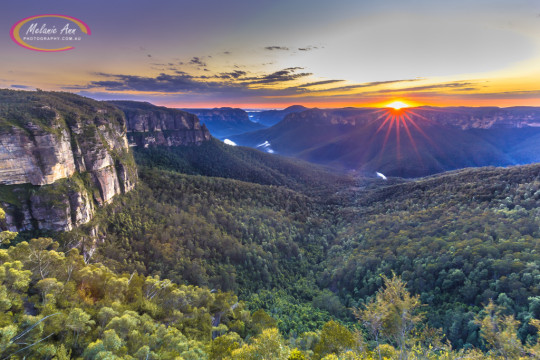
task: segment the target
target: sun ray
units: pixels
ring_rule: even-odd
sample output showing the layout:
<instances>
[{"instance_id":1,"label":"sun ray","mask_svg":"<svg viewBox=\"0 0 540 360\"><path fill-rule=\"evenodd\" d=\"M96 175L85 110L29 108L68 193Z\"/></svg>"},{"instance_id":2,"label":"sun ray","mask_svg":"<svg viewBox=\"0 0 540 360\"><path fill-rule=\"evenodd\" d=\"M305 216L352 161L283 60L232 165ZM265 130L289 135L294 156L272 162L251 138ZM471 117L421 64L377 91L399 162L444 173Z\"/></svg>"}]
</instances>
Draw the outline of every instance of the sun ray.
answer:
<instances>
[{"instance_id":1,"label":"sun ray","mask_svg":"<svg viewBox=\"0 0 540 360\"><path fill-rule=\"evenodd\" d=\"M413 125L415 129L423 135L433 146L437 148L437 146L431 139L417 124L415 120L407 115L406 116L409 122ZM423 118L429 121L429 120L421 116L418 117Z\"/></svg>"},{"instance_id":2,"label":"sun ray","mask_svg":"<svg viewBox=\"0 0 540 360\"><path fill-rule=\"evenodd\" d=\"M372 120L368 121L366 125L368 126L376 122L382 118L388 115L388 110L386 109L380 109L372 112L372 114L376 114L381 113L381 115L376 118Z\"/></svg>"},{"instance_id":3,"label":"sun ray","mask_svg":"<svg viewBox=\"0 0 540 360\"><path fill-rule=\"evenodd\" d=\"M392 114L391 116L389 116L390 121L386 132L382 147L381 152L381 157L384 150L386 147L387 142L394 124L393 118Z\"/></svg>"},{"instance_id":4,"label":"sun ray","mask_svg":"<svg viewBox=\"0 0 540 360\"><path fill-rule=\"evenodd\" d=\"M434 121L418 113L411 109L410 108L407 112L421 119L430 123L433 123Z\"/></svg>"},{"instance_id":5,"label":"sun ray","mask_svg":"<svg viewBox=\"0 0 540 360\"><path fill-rule=\"evenodd\" d=\"M401 126L400 125L402 121L402 115L398 115L397 114L395 123L396 129L396 136L397 154L397 158L399 161L401 157L401 153L400 134L400 130Z\"/></svg>"},{"instance_id":6,"label":"sun ray","mask_svg":"<svg viewBox=\"0 0 540 360\"><path fill-rule=\"evenodd\" d=\"M385 114L386 118L385 119L379 127L376 132L376 135L387 123L391 122L391 114ZM382 117L377 118L379 119Z\"/></svg>"},{"instance_id":7,"label":"sun ray","mask_svg":"<svg viewBox=\"0 0 540 360\"><path fill-rule=\"evenodd\" d=\"M408 122L404 120L403 125L408 137L412 147L417 155L418 158L423 165L423 161L418 150L418 148L414 139L413 138L409 128ZM407 116L406 113L405 116Z\"/></svg>"},{"instance_id":8,"label":"sun ray","mask_svg":"<svg viewBox=\"0 0 540 360\"><path fill-rule=\"evenodd\" d=\"M374 122L381 121L375 133L375 135L384 130L384 139L381 147L379 151L379 161L382 160L385 152L392 132L395 132L396 158L399 162L403 158L402 151L402 142L401 140L402 132L405 132L406 136L410 142L415 154L419 159L423 163L418 147L418 145L413 134L412 129L416 131L430 143L434 148L438 150L438 146L433 141L426 133L418 123L419 119L422 123L429 124L434 122L420 114L401 105L406 103L395 101L385 108L375 112L375 115L382 111L382 115L376 117L376 119L368 122L368 126ZM370 140L374 141L375 137Z\"/></svg>"}]
</instances>

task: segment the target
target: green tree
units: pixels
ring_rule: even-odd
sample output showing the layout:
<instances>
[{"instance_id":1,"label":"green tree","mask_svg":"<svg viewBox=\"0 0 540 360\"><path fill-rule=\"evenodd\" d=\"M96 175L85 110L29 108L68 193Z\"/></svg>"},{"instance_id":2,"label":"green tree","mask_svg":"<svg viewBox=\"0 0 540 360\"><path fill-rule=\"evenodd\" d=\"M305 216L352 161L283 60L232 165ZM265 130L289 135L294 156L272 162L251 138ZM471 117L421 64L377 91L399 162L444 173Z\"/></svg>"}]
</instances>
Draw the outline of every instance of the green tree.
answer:
<instances>
[{"instance_id":1,"label":"green tree","mask_svg":"<svg viewBox=\"0 0 540 360\"><path fill-rule=\"evenodd\" d=\"M233 360L286 360L290 353L290 349L285 344L277 328L264 329L261 334L254 338L250 344L245 344L240 348L233 351L229 359Z\"/></svg>"},{"instance_id":2,"label":"green tree","mask_svg":"<svg viewBox=\"0 0 540 360\"><path fill-rule=\"evenodd\" d=\"M252 314L251 319L252 323L251 324L252 332L255 334L260 334L263 330L273 328L277 326L276 320L274 319L263 310L259 309Z\"/></svg>"},{"instance_id":3,"label":"green tree","mask_svg":"<svg viewBox=\"0 0 540 360\"><path fill-rule=\"evenodd\" d=\"M377 340L377 346L379 347L378 340L381 329L383 335L396 344L397 344L400 350L400 358L407 358L408 348L407 350L408 343L413 342L413 331L416 325L420 323L424 319L423 315L420 311L421 303L418 295L412 296L406 288L406 283L399 277L394 274L391 279L383 275L384 287L378 291L374 299L367 305L365 310L356 310L356 314L366 323L370 332Z\"/></svg>"},{"instance_id":4,"label":"green tree","mask_svg":"<svg viewBox=\"0 0 540 360\"><path fill-rule=\"evenodd\" d=\"M287 360L305 360L307 359L305 355L301 351L296 348L292 350Z\"/></svg>"},{"instance_id":5,"label":"green tree","mask_svg":"<svg viewBox=\"0 0 540 360\"><path fill-rule=\"evenodd\" d=\"M70 360L71 358L71 350L68 351L65 347L64 344L61 344L60 346L56 348L56 353L53 359L54 360Z\"/></svg>"},{"instance_id":6,"label":"green tree","mask_svg":"<svg viewBox=\"0 0 540 360\"><path fill-rule=\"evenodd\" d=\"M18 234L17 232L6 231L2 231L1 233L0 231L0 246L5 246L10 244L15 238ZM0 209L0 223L4 221L5 219L5 212L1 207Z\"/></svg>"},{"instance_id":7,"label":"green tree","mask_svg":"<svg viewBox=\"0 0 540 360\"><path fill-rule=\"evenodd\" d=\"M91 330L92 326L96 323L91 318L91 316L83 310L79 308L74 308L70 311L65 323L65 324L68 329L72 330L75 336L75 347L78 343L79 335L86 333Z\"/></svg>"},{"instance_id":8,"label":"green tree","mask_svg":"<svg viewBox=\"0 0 540 360\"><path fill-rule=\"evenodd\" d=\"M365 307L365 309L354 308L353 313L358 320L362 323L369 333L374 339L376 343L376 349L378 354L379 360L383 359L382 358L380 347L380 336L384 326L385 320L388 316L389 309L384 302L380 293L378 293L375 300L368 303Z\"/></svg>"},{"instance_id":9,"label":"green tree","mask_svg":"<svg viewBox=\"0 0 540 360\"><path fill-rule=\"evenodd\" d=\"M61 282L54 278L46 278L37 282L36 287L40 292L42 297L42 302L44 306L51 299L54 300L56 295L57 295L63 290L64 286Z\"/></svg>"},{"instance_id":10,"label":"green tree","mask_svg":"<svg viewBox=\"0 0 540 360\"><path fill-rule=\"evenodd\" d=\"M314 349L314 359L320 359L330 354L334 354L338 355L350 350L356 350L357 346L357 340L354 335L354 334L342 325L332 320L326 323L323 327L321 331L320 339Z\"/></svg>"},{"instance_id":11,"label":"green tree","mask_svg":"<svg viewBox=\"0 0 540 360\"><path fill-rule=\"evenodd\" d=\"M220 360L225 359L230 356L233 351L241 347L242 340L238 334L233 332L231 333L225 334L214 339L212 342L209 353L209 359L214 360Z\"/></svg>"},{"instance_id":12,"label":"green tree","mask_svg":"<svg viewBox=\"0 0 540 360\"><path fill-rule=\"evenodd\" d=\"M491 300L483 311L484 314L477 317L475 321L480 327L480 335L492 353L505 359L516 359L524 352L524 348L517 336L518 321L511 315L503 315L501 308L496 305Z\"/></svg>"}]
</instances>

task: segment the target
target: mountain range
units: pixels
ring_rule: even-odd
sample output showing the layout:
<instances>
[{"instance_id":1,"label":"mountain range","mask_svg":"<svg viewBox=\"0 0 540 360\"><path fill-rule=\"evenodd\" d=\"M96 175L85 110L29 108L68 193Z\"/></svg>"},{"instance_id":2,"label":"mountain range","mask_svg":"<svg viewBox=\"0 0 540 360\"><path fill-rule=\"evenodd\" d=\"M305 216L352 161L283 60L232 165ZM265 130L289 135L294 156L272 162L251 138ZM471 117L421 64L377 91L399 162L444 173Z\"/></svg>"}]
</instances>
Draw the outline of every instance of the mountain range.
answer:
<instances>
[{"instance_id":1,"label":"mountain range","mask_svg":"<svg viewBox=\"0 0 540 360\"><path fill-rule=\"evenodd\" d=\"M199 118L200 122L208 128L214 137L220 139L224 139L231 136L247 132L254 131L265 128L266 126L251 121L246 111L237 108L223 107L222 108L206 109L182 109L185 111L195 115Z\"/></svg>"},{"instance_id":2,"label":"mountain range","mask_svg":"<svg viewBox=\"0 0 540 360\"><path fill-rule=\"evenodd\" d=\"M540 162L540 108L528 107L500 108L489 107L483 108L443 108L421 107L400 110L364 108L324 109L312 109L287 115L283 120L272 127L231 137L236 144L258 148L270 148L276 153L342 169L373 173L380 172L390 176L417 177L465 167L488 166L504 166Z\"/></svg>"},{"instance_id":3,"label":"mountain range","mask_svg":"<svg viewBox=\"0 0 540 360\"><path fill-rule=\"evenodd\" d=\"M264 133L276 135L263 148L290 149L291 154L331 165L323 166L290 157L227 144L215 139L193 113L136 102L101 102L67 93L0 90L0 285L1 355L31 358L111 358L260 359L322 359L328 354L372 358L377 339L354 314L368 306L392 329L401 325L402 313L414 314L415 322L399 334L408 338L423 358L485 358L487 325L504 333L505 348L524 355L537 350L534 324L540 317L540 269L538 211L540 204L540 165L459 169L416 179L376 177L365 173L337 170L335 156L348 150L352 157L337 157L344 165L369 154L356 148L385 148L382 157L394 162L400 157L407 175L427 170L411 166L420 153L423 163L440 164L471 158L471 165L499 161L504 154L508 163L534 159L538 120L535 108L493 109L365 109L307 110L289 115ZM258 347L285 350L285 356L260 355ZM391 336L383 335L384 351L398 353ZM352 329L368 340L359 343ZM250 350L250 357L236 356ZM356 169L367 171L363 162Z\"/></svg>"},{"instance_id":4,"label":"mountain range","mask_svg":"<svg viewBox=\"0 0 540 360\"><path fill-rule=\"evenodd\" d=\"M284 117L292 113L296 113L304 111L309 109L301 105L293 105L281 110L269 110L257 112L248 112L250 119L255 122L267 126L267 127L272 126L284 119Z\"/></svg>"}]
</instances>

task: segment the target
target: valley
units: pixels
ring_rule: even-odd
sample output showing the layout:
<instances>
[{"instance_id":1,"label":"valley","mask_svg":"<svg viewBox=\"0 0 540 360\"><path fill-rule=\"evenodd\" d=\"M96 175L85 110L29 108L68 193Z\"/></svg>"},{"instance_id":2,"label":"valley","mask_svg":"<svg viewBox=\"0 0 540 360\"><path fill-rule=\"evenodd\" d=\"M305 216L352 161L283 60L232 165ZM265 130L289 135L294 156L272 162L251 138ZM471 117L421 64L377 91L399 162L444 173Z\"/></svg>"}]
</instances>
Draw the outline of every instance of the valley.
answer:
<instances>
[{"instance_id":1,"label":"valley","mask_svg":"<svg viewBox=\"0 0 540 360\"><path fill-rule=\"evenodd\" d=\"M115 358L254 359L262 353L273 359L377 359L381 350L389 358L405 356L411 359L497 359L507 353L533 359L538 350L536 328L540 314L540 164L448 170L444 167L428 167L430 176L410 178L415 165L412 153L403 177L377 178L368 167L338 170L331 161L317 161L323 165L220 142L189 112L133 102L99 102L63 93L3 92L0 106L4 149L16 131L24 133L27 144L39 144L42 137L52 140L50 162L43 163L40 152L24 152L45 174L71 163L72 152L87 162L97 153L114 160L111 169L132 169L131 183L104 201L93 168L78 166L47 184L29 182L0 184L0 200L3 210L0 257L0 335L2 356L50 357ZM298 137L294 131L270 141L278 149L290 139L301 158L323 154L312 148L308 155L301 150L324 137L336 137L344 147L354 137L361 143L378 131L368 121L358 130L354 130L372 110L347 109L331 111L311 110L289 114L279 123L263 131L277 131L283 126L300 131L305 124L311 125L310 137ZM476 152L474 165L501 161L491 153L501 149L518 149L525 160L536 135L522 132L523 128L489 128L459 129L460 119L451 127L422 128L444 150L461 148L463 156L451 155L460 162L474 151L463 144L490 149ZM66 227L45 226L34 209L41 205L50 225L76 217L76 212L65 208L74 193L80 193L92 210L87 219ZM115 134L128 146L119 158L107 137L100 137L102 114L114 114ZM85 148L89 138L76 137L86 127L97 130L93 148ZM485 340L491 325L505 331L495 344ZM422 133L410 131L423 155L430 142L421 143ZM19 153L5 152L4 167L19 160ZM27 351L15 339L19 337L30 343L44 339ZM386 320L375 329L369 312ZM29 221L19 222L20 214L28 214ZM387 175L400 171L382 167ZM507 154L509 166L516 158ZM398 321L409 312L413 317Z\"/></svg>"}]
</instances>

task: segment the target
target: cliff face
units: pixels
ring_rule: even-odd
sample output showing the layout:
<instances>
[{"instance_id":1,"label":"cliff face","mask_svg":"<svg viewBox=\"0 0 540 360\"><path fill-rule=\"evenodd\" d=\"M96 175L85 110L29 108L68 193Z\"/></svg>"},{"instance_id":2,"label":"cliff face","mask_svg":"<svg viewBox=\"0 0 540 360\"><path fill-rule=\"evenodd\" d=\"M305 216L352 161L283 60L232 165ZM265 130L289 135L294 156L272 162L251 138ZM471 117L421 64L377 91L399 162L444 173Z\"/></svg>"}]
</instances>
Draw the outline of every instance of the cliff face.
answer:
<instances>
[{"instance_id":1,"label":"cliff face","mask_svg":"<svg viewBox=\"0 0 540 360\"><path fill-rule=\"evenodd\" d=\"M122 113L111 105L67 93L35 92L0 90L0 203L5 210L8 228L13 231L36 229L67 230L87 222L92 218L95 208L111 201L115 195L132 190L137 178L135 163L128 147L125 119Z\"/></svg>"},{"instance_id":2,"label":"cliff face","mask_svg":"<svg viewBox=\"0 0 540 360\"><path fill-rule=\"evenodd\" d=\"M198 145L205 141L210 140L211 136L207 128L201 125L197 116L180 110L156 106L148 103L129 101L112 101L111 103L123 111L127 120L127 136L130 146L148 147L149 146L167 146Z\"/></svg>"}]
</instances>

